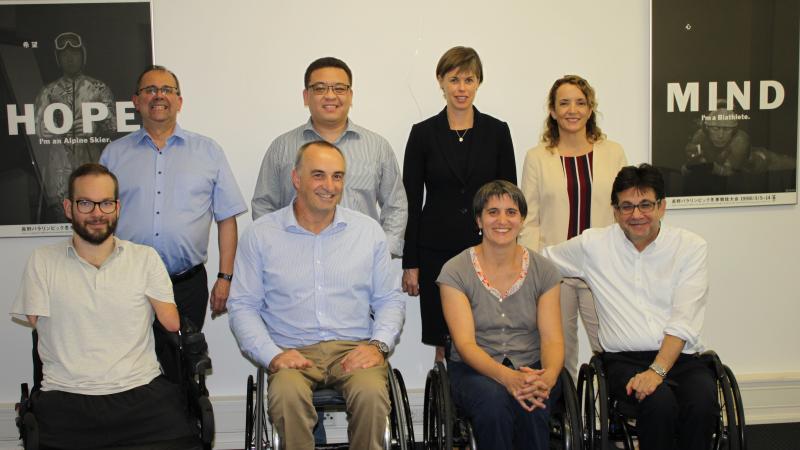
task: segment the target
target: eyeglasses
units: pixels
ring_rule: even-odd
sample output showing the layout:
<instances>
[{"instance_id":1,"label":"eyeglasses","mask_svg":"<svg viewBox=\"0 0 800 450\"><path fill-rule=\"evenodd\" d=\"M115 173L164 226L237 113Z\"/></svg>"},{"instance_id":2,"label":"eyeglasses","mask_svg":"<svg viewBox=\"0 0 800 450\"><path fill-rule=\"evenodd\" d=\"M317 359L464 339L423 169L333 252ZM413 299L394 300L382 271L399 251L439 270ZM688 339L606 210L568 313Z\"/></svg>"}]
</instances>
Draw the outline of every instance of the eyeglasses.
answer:
<instances>
[{"instance_id":1,"label":"eyeglasses","mask_svg":"<svg viewBox=\"0 0 800 450\"><path fill-rule=\"evenodd\" d=\"M179 95L178 87L168 86L167 85L159 87L152 85L141 88L137 90L137 95L147 94L148 95L153 96L160 92L164 96L170 95L174 93Z\"/></svg>"},{"instance_id":2,"label":"eyeglasses","mask_svg":"<svg viewBox=\"0 0 800 450\"><path fill-rule=\"evenodd\" d=\"M328 92L331 88L336 95L343 95L347 93L350 88L350 85L341 83L338 83L330 85L325 83L316 83L307 87L308 90L312 91L314 94L319 96L324 95Z\"/></svg>"},{"instance_id":3,"label":"eyeglasses","mask_svg":"<svg viewBox=\"0 0 800 450\"><path fill-rule=\"evenodd\" d=\"M55 45L57 50L62 50L69 46L75 48L79 48L82 46L82 42L81 38L78 34L71 32L66 32L59 35L55 38Z\"/></svg>"},{"instance_id":4,"label":"eyeglasses","mask_svg":"<svg viewBox=\"0 0 800 450\"><path fill-rule=\"evenodd\" d=\"M638 204L624 203L620 205L614 205L614 208L619 211L624 215L628 215L632 214L637 207L641 213L650 213L661 203L661 199L654 202L648 200L644 200Z\"/></svg>"},{"instance_id":5,"label":"eyeglasses","mask_svg":"<svg viewBox=\"0 0 800 450\"><path fill-rule=\"evenodd\" d=\"M77 205L77 209L80 213L87 214L92 213L96 207L99 207L100 211L105 214L110 214L116 211L117 207L117 202L114 200L105 200L98 202L91 201L91 200L82 199L80 200L76 200L73 202Z\"/></svg>"}]
</instances>

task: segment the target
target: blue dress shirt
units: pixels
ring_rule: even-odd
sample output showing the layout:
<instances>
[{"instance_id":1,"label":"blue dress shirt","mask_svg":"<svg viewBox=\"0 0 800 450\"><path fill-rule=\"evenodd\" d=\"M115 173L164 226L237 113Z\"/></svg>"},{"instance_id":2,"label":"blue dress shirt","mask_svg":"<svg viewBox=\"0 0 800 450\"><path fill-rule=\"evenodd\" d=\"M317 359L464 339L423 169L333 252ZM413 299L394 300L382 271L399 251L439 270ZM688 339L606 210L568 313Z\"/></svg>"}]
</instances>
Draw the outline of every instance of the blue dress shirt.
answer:
<instances>
[{"instance_id":1,"label":"blue dress shirt","mask_svg":"<svg viewBox=\"0 0 800 450\"><path fill-rule=\"evenodd\" d=\"M338 206L333 222L319 234L314 234L298 225L291 205L257 219L242 235L235 260L235 273L228 302L229 323L242 351L257 363L265 367L284 349L297 348L324 341L377 339L392 347L401 330L405 315L405 301L400 289L399 270L393 269L386 236L377 222L364 214Z\"/></svg>"},{"instance_id":2,"label":"blue dress shirt","mask_svg":"<svg viewBox=\"0 0 800 450\"><path fill-rule=\"evenodd\" d=\"M170 274L177 274L206 261L210 227L212 218L218 222L247 211L247 207L223 152L219 145L210 138L184 130L176 125L173 135L168 138L165 147L159 150L146 131L142 128L109 144L101 155L100 162L115 174L119 182L121 210L116 234L119 238L154 247L162 258Z\"/></svg>"}]
</instances>

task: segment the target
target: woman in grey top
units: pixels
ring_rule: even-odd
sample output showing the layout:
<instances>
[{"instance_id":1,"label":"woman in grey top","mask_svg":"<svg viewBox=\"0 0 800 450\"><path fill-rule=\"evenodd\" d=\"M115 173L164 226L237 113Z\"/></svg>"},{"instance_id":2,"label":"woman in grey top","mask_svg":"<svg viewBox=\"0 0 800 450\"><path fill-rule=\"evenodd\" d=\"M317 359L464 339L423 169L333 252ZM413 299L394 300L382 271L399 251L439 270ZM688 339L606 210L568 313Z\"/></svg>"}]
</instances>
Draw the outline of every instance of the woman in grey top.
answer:
<instances>
[{"instance_id":1,"label":"woman in grey top","mask_svg":"<svg viewBox=\"0 0 800 450\"><path fill-rule=\"evenodd\" d=\"M482 243L465 250L447 262L438 277L444 315L453 343L448 368L454 400L470 421L479 448L506 449L549 449L548 399L562 369L564 352L559 303L559 285L561 278L555 266L543 257L517 244L517 239L527 212L525 197L516 186L506 181L497 180L486 184L476 194L473 204L475 218L482 235Z\"/></svg>"}]
</instances>

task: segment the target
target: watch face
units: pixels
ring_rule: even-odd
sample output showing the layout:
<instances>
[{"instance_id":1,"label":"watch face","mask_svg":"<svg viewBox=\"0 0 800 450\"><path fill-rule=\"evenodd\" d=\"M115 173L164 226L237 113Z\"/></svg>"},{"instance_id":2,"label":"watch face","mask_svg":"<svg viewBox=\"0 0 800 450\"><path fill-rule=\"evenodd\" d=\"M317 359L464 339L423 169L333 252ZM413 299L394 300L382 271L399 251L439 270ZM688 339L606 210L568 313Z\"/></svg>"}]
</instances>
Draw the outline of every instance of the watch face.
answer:
<instances>
[{"instance_id":1,"label":"watch face","mask_svg":"<svg viewBox=\"0 0 800 450\"><path fill-rule=\"evenodd\" d=\"M375 346L384 354L387 354L389 349L388 350L388 345L380 341L376 340L373 340L368 343Z\"/></svg>"}]
</instances>

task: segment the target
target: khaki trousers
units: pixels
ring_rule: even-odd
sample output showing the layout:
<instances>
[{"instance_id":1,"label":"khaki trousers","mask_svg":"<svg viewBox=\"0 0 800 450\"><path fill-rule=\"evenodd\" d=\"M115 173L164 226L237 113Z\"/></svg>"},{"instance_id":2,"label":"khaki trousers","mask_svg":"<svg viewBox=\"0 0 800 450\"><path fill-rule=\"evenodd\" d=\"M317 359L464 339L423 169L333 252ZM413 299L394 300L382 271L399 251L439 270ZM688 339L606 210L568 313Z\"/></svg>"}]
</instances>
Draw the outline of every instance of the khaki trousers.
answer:
<instances>
[{"instance_id":1,"label":"khaki trousers","mask_svg":"<svg viewBox=\"0 0 800 450\"><path fill-rule=\"evenodd\" d=\"M351 449L381 449L386 425L386 419L390 411L390 404L387 386L387 364L345 373L340 364L348 352L367 341L328 341L295 349L315 364L309 369L282 369L268 377L268 414L286 449L314 449L314 441L312 430L317 421L317 414L312 402L312 390L319 388L334 388L345 397L348 422L348 437Z\"/></svg>"},{"instance_id":2,"label":"khaki trousers","mask_svg":"<svg viewBox=\"0 0 800 450\"><path fill-rule=\"evenodd\" d=\"M560 299L565 350L565 359L564 366L577 383L578 356L579 351L578 330L577 320L579 312L593 352L597 353L602 351L598 336L599 323L595 307L594 299L591 291L584 281L576 278L564 278L561 287Z\"/></svg>"}]
</instances>

